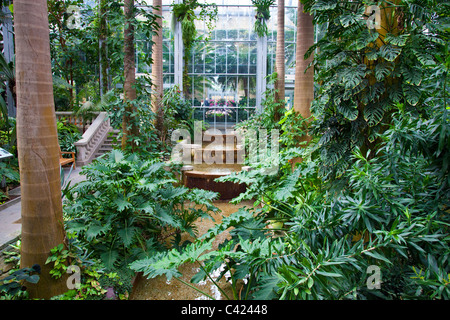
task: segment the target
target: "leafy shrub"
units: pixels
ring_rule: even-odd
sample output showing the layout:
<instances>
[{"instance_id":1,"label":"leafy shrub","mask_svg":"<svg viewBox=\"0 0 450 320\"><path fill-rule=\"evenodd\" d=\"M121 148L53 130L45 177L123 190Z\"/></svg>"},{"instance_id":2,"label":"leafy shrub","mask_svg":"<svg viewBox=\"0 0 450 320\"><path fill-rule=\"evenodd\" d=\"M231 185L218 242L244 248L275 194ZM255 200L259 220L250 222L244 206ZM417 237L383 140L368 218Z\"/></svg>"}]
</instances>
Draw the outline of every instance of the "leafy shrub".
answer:
<instances>
[{"instance_id":1,"label":"leafy shrub","mask_svg":"<svg viewBox=\"0 0 450 320\"><path fill-rule=\"evenodd\" d=\"M80 140L82 136L79 130L75 125L63 120L57 122L58 135L59 144L62 151L72 152L76 152L77 150L74 143Z\"/></svg>"},{"instance_id":2,"label":"leafy shrub","mask_svg":"<svg viewBox=\"0 0 450 320\"><path fill-rule=\"evenodd\" d=\"M120 151L115 150L84 168L82 173L86 174L87 180L79 183L71 189L67 196L68 200L65 207L68 232L76 234L79 241L97 257L101 259L107 269L119 268L136 258L162 248L169 239L178 240L180 232L186 232L195 237L196 228L194 222L199 218L209 218L211 213L217 210L210 202L218 195L216 193L196 189L190 190L182 186L176 186L178 181L165 163L142 159L136 153L126 156Z\"/></svg>"},{"instance_id":3,"label":"leafy shrub","mask_svg":"<svg viewBox=\"0 0 450 320\"><path fill-rule=\"evenodd\" d=\"M40 278L38 274L39 274L41 269L39 265L35 264L30 268L24 268L13 271L12 273L1 281L2 283L0 286L0 300L17 300L26 299L28 295L26 291L26 282L34 284L38 282Z\"/></svg>"}]
</instances>

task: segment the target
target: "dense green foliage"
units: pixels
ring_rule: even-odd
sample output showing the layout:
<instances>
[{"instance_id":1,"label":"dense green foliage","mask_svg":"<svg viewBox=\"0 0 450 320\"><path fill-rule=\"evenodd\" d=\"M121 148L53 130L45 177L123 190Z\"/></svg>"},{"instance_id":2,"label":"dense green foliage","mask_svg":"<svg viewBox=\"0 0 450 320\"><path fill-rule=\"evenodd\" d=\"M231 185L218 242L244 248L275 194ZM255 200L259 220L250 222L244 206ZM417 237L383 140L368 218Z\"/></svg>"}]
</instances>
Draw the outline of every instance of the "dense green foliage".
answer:
<instances>
[{"instance_id":1,"label":"dense green foliage","mask_svg":"<svg viewBox=\"0 0 450 320\"><path fill-rule=\"evenodd\" d=\"M316 78L319 84L316 98L313 103L313 140L307 148L296 146L292 139L304 133L293 112L287 112L279 123L270 123L275 108L266 108L264 114L241 126L256 129L260 125L279 129L284 140L278 157L269 157L253 166L252 170L238 173L218 180L246 183L249 188L233 202L249 199L256 200L254 209L240 209L183 250L177 249L135 262L130 266L137 271L141 271L150 278L159 275L179 277L178 266L187 261L202 263L202 267L192 282L201 281L217 270L231 282L235 299L449 299L449 213L450 179L449 175L450 127L448 116L447 78L450 65L448 47L448 4L432 1L403 1L390 12L394 18L402 11L402 18L382 37L374 30L368 29L364 19L360 19L367 1L341 2L323 0L319 1L303 1L319 23L327 23L327 34L311 50L320 49L315 57ZM231 226L230 237L212 252L210 240ZM280 167L276 175L267 175L265 170L276 158ZM293 169L289 160L299 158L303 159ZM389 6L394 5L386 1L378 4Z\"/></svg>"},{"instance_id":2,"label":"dense green foliage","mask_svg":"<svg viewBox=\"0 0 450 320\"><path fill-rule=\"evenodd\" d=\"M400 1L362 1L344 2L326 0L322 1L303 1L307 10L314 14L314 22L325 27L326 35L312 47L309 52L317 51L314 57L315 79L317 83L321 84L312 105L312 110L317 120L313 127L315 135L321 138L317 147L320 151L322 162L322 175L331 178L342 175L350 164L352 152L360 147L364 154L370 150L375 151L378 145L377 134L383 132L391 121L392 115L401 105L407 110L423 114L430 108L429 91L439 89L433 97L442 99L445 92L445 79L448 69L443 60L448 59L448 31L446 27L448 20L448 3L437 1L410 0ZM365 12L366 6L375 5L379 10L381 25L380 29L370 28L367 19L376 17Z\"/></svg>"},{"instance_id":3,"label":"dense green foliage","mask_svg":"<svg viewBox=\"0 0 450 320\"><path fill-rule=\"evenodd\" d=\"M163 241L172 238L178 239L181 232L186 232L195 237L195 227L192 223L199 217L208 218L210 213L216 210L210 202L216 197L215 193L202 190L190 190L182 186L175 186L178 182L173 171L177 170L155 160L146 160L135 154L126 155L119 151L113 151L108 155L83 168L83 173L86 174L87 180L76 185L66 194L68 201L65 206L65 214L67 219L68 233L77 235L76 241L81 241L86 249L94 252L96 257L102 260L106 268L111 269L115 266L125 265L137 257L147 254L156 248L165 246Z\"/></svg>"}]
</instances>

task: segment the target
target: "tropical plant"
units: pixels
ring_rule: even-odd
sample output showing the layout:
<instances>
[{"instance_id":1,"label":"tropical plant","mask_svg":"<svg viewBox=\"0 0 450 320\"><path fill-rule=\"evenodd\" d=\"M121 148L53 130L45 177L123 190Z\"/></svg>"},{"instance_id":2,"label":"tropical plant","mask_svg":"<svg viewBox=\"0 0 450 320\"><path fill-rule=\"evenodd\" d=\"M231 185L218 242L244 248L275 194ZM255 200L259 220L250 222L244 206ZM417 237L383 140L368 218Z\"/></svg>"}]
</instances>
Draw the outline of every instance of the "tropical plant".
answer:
<instances>
[{"instance_id":1,"label":"tropical plant","mask_svg":"<svg viewBox=\"0 0 450 320\"><path fill-rule=\"evenodd\" d=\"M186 232L195 238L196 227L193 223L199 218L208 218L210 213L217 210L210 202L218 195L212 192L194 189L190 190L177 184L174 173L167 169L165 163L154 160L146 160L135 154L126 155L118 150L114 150L109 154L82 169L88 179L71 188L65 208L68 232L76 233L78 240L82 242L84 247L93 252L95 257L101 259L108 271L125 265L137 258L163 248L168 240L179 241L180 232Z\"/></svg>"},{"instance_id":2,"label":"tropical plant","mask_svg":"<svg viewBox=\"0 0 450 320\"><path fill-rule=\"evenodd\" d=\"M327 31L325 36L309 49L308 55L316 52L314 57L315 79L319 86L311 110L317 118L312 133L322 138L317 148L323 160L322 173L326 178L335 178L343 174L351 163L350 159L356 147L360 147L363 153L374 155L378 144L377 135L388 127L399 103L409 110L414 110L421 113L426 112L427 104L423 103L428 95L422 84L439 63L438 58L443 52L449 34L444 25L448 22L447 5L439 1L408 0L404 1L360 1L344 2L303 0L306 11L314 15L314 23L323 26ZM380 18L382 24L375 27L370 23L375 18ZM366 8L377 8L378 13L366 14Z\"/></svg>"},{"instance_id":3,"label":"tropical plant","mask_svg":"<svg viewBox=\"0 0 450 320\"><path fill-rule=\"evenodd\" d=\"M279 176L272 179L257 168L249 172L242 172L219 180L252 184L252 190L235 201L247 198L260 200L263 208L252 211L243 209L224 219L222 223L211 229L197 241L180 252L175 250L134 262L131 267L149 277L160 275L179 277L181 272L176 268L183 262L201 262L202 266L192 282L203 280L216 270L220 270L220 277L226 275L232 282L234 298L249 299L444 299L450 298L448 257L449 253L448 213L449 203L448 169L439 168L441 157L448 158L448 143L443 151L438 148L442 126L448 127L448 122L442 123L442 108L434 108L435 118L425 122L408 112L393 114L393 125L380 137L384 142L377 157L369 160L359 152L354 152L354 162L347 172L348 184L343 188L336 183L324 182L319 177L320 158L311 158L311 147L284 150L282 158L300 156L305 159L293 171L283 158L285 166L280 168ZM215 250L210 251L210 240L232 226L231 236ZM372 282L372 270L380 270L379 282Z\"/></svg>"},{"instance_id":4,"label":"tropical plant","mask_svg":"<svg viewBox=\"0 0 450 320\"><path fill-rule=\"evenodd\" d=\"M34 265L30 268L24 268L13 271L10 275L1 280L0 291L0 300L20 300L28 298L28 294L26 284L35 284L39 282L40 277L39 276L41 270L39 265Z\"/></svg>"},{"instance_id":5,"label":"tropical plant","mask_svg":"<svg viewBox=\"0 0 450 320\"><path fill-rule=\"evenodd\" d=\"M263 37L268 35L268 30L267 26L266 21L270 19L270 6L274 4L276 0L252 0L252 3L255 8L256 11L254 29L255 33L260 37Z\"/></svg>"},{"instance_id":6,"label":"tropical plant","mask_svg":"<svg viewBox=\"0 0 450 320\"><path fill-rule=\"evenodd\" d=\"M63 151L72 152L76 152L77 150L74 143L81 139L82 136L78 128L73 124L71 124L66 121L62 120L63 121L57 121L58 138L60 149Z\"/></svg>"}]
</instances>

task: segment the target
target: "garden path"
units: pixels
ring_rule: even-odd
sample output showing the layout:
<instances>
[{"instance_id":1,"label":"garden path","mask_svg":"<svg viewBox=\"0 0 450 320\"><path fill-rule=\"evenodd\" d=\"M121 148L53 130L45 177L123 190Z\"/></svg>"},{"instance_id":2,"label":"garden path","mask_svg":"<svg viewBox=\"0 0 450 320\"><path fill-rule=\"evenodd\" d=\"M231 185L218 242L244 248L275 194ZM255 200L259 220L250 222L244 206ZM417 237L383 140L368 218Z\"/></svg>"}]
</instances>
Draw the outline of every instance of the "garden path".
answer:
<instances>
[{"instance_id":1,"label":"garden path","mask_svg":"<svg viewBox=\"0 0 450 320\"><path fill-rule=\"evenodd\" d=\"M6 247L11 243L16 242L19 237L21 233L21 206L20 197L19 197L0 206L0 250ZM85 179L84 175L80 175L81 168L77 168L71 172L70 177L68 175L70 168L64 168L65 176L70 180L72 185ZM10 191L20 195L20 187Z\"/></svg>"},{"instance_id":2,"label":"garden path","mask_svg":"<svg viewBox=\"0 0 450 320\"><path fill-rule=\"evenodd\" d=\"M147 279L143 277L138 277L132 292L130 296L130 300L204 300L208 298L197 291L174 279L168 282L165 276L160 276L153 279ZM237 205L230 204L229 201L215 201L214 204L222 211L213 216L215 221L209 219L197 220L198 236L205 233L216 224L220 223L222 218L231 214L237 211L242 207L253 207L253 201L244 201ZM218 300L222 300L226 299L211 281L207 280L194 285L202 291L208 294ZM179 270L183 275L181 279L189 283L191 278L198 272L198 265L190 263L185 263ZM223 278L219 284L229 297L232 297L231 286ZM214 239L213 249L216 249L218 244L224 241L228 236L228 232L224 232Z\"/></svg>"}]
</instances>

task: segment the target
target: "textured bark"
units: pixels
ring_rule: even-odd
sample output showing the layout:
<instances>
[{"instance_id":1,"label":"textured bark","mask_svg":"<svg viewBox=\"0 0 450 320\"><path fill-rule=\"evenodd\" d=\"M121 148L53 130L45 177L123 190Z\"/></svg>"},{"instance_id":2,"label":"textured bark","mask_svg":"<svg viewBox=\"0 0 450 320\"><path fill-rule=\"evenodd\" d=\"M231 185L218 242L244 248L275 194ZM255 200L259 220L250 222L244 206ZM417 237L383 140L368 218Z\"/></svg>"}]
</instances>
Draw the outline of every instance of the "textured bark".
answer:
<instances>
[{"instance_id":1,"label":"textured bark","mask_svg":"<svg viewBox=\"0 0 450 320\"><path fill-rule=\"evenodd\" d=\"M297 18L297 32L296 55L295 85L294 94L294 110L299 113L305 118L307 118L311 116L310 105L314 98L314 76L313 67L310 68L305 72L308 66L313 60L313 53L308 59L304 60L304 55L310 47L314 45L314 33L313 16L303 11L303 5L299 2Z\"/></svg>"},{"instance_id":2,"label":"textured bark","mask_svg":"<svg viewBox=\"0 0 450 320\"><path fill-rule=\"evenodd\" d=\"M277 91L275 95L275 102L279 103L285 100L285 31L284 33L285 25L285 0L278 0L277 25L277 32L276 55L275 72L277 73L277 77L275 85L275 88ZM280 119L277 111L275 114L275 120L277 121ZM283 109L284 105L282 105L277 108Z\"/></svg>"},{"instance_id":3,"label":"textured bark","mask_svg":"<svg viewBox=\"0 0 450 320\"><path fill-rule=\"evenodd\" d=\"M64 242L65 235L63 225L59 157L59 148L53 94L53 84L51 66L48 17L46 0L15 0L14 5L14 15L16 43L16 75L17 97L17 137L18 153L21 183L21 220L22 226L21 249L21 268L30 267L35 264L39 264L42 270L39 282L35 285L27 284L30 297L48 299L53 296L61 294L67 290L64 277L58 281L51 278L49 272L52 266L45 264L52 248Z\"/></svg>"},{"instance_id":4,"label":"textured bark","mask_svg":"<svg viewBox=\"0 0 450 320\"><path fill-rule=\"evenodd\" d=\"M124 5L125 22L124 35L124 101L126 105L122 123L123 136L122 137L122 149L126 148L130 142L129 140L130 136L138 136L139 130L135 119L132 119L131 114L136 111L136 108L130 101L136 100L137 94L135 87L136 82L135 73L135 42L133 21L134 19L134 0L125 0ZM131 142L131 149L134 150L136 146L135 144Z\"/></svg>"},{"instance_id":5,"label":"textured bark","mask_svg":"<svg viewBox=\"0 0 450 320\"><path fill-rule=\"evenodd\" d=\"M153 61L152 72L152 79L153 91L154 93L152 97L152 109L156 116L156 120L155 125L156 129L160 132L161 136L161 140L165 141L165 129L163 123L163 110L161 105L161 101L163 96L163 46L162 23L162 0L153 0L154 12L155 15L160 16L156 19L156 23L160 26L155 32L152 38L153 43L152 57Z\"/></svg>"}]
</instances>

